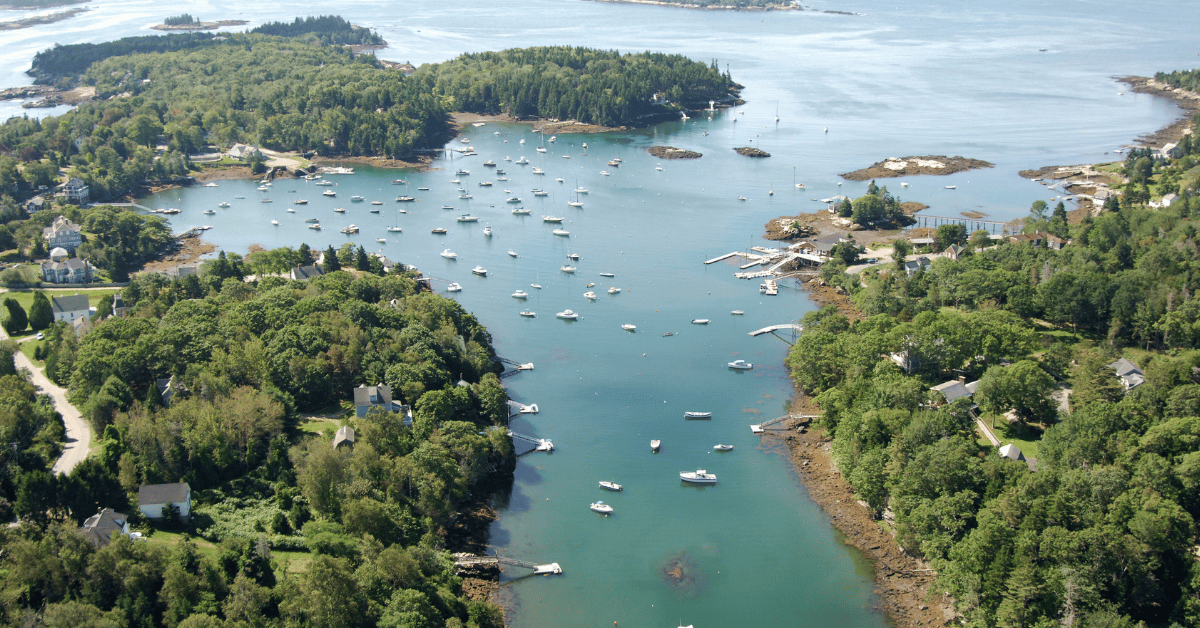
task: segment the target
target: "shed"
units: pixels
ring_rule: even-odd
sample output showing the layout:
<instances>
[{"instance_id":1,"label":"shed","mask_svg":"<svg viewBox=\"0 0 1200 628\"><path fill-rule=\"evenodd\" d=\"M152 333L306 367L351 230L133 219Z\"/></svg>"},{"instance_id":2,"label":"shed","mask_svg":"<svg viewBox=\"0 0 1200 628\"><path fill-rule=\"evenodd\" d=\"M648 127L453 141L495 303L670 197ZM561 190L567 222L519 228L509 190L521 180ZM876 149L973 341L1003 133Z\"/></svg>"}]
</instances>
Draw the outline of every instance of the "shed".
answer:
<instances>
[{"instance_id":1,"label":"shed","mask_svg":"<svg viewBox=\"0 0 1200 628\"><path fill-rule=\"evenodd\" d=\"M348 448L352 448L356 441L356 437L354 429L348 426L343 426L337 431L333 441L334 450L344 446Z\"/></svg>"},{"instance_id":2,"label":"shed","mask_svg":"<svg viewBox=\"0 0 1200 628\"><path fill-rule=\"evenodd\" d=\"M190 516L190 503L191 493L189 483L182 483L146 485L139 486L138 497L139 509L147 519L163 519L163 509L169 504L176 506L179 510L180 519L187 520Z\"/></svg>"},{"instance_id":3,"label":"shed","mask_svg":"<svg viewBox=\"0 0 1200 628\"><path fill-rule=\"evenodd\" d=\"M999 447L999 452L1000 456L1014 461L1025 461L1025 458L1021 450L1012 443Z\"/></svg>"}]
</instances>

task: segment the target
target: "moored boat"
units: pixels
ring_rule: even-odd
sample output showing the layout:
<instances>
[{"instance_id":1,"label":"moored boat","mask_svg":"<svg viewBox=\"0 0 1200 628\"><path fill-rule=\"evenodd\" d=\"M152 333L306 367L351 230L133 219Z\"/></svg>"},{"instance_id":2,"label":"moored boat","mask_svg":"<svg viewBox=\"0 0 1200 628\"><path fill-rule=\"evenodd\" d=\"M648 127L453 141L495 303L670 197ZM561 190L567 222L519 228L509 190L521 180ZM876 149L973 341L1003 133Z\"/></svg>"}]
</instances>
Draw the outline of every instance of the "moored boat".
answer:
<instances>
[{"instance_id":1,"label":"moored boat","mask_svg":"<svg viewBox=\"0 0 1200 628\"><path fill-rule=\"evenodd\" d=\"M743 370L749 370L753 368L753 364L749 363L744 360L739 359L728 363L728 367L732 369Z\"/></svg>"},{"instance_id":2,"label":"moored boat","mask_svg":"<svg viewBox=\"0 0 1200 628\"><path fill-rule=\"evenodd\" d=\"M712 419L712 412L703 411L684 411L685 419L693 420L700 419Z\"/></svg>"},{"instance_id":3,"label":"moored boat","mask_svg":"<svg viewBox=\"0 0 1200 628\"><path fill-rule=\"evenodd\" d=\"M611 505L605 504L601 501L598 501L591 504L590 507L591 510L598 513L607 515L613 513L613 509Z\"/></svg>"},{"instance_id":4,"label":"moored boat","mask_svg":"<svg viewBox=\"0 0 1200 628\"><path fill-rule=\"evenodd\" d=\"M606 490L617 492L622 491L623 487L619 484L609 481L599 481L599 487Z\"/></svg>"},{"instance_id":5,"label":"moored boat","mask_svg":"<svg viewBox=\"0 0 1200 628\"><path fill-rule=\"evenodd\" d=\"M479 276L487 276L487 270L481 266L477 266L471 270L472 273Z\"/></svg>"},{"instance_id":6,"label":"moored boat","mask_svg":"<svg viewBox=\"0 0 1200 628\"><path fill-rule=\"evenodd\" d=\"M556 314L558 318L566 320L575 320L578 318L578 314L569 309L563 311Z\"/></svg>"},{"instance_id":7,"label":"moored boat","mask_svg":"<svg viewBox=\"0 0 1200 628\"><path fill-rule=\"evenodd\" d=\"M452 281L447 287L447 292L460 292L462 289L461 285Z\"/></svg>"},{"instance_id":8,"label":"moored boat","mask_svg":"<svg viewBox=\"0 0 1200 628\"><path fill-rule=\"evenodd\" d=\"M658 452L661 445L661 441L656 439L650 440L651 452Z\"/></svg>"},{"instance_id":9,"label":"moored boat","mask_svg":"<svg viewBox=\"0 0 1200 628\"><path fill-rule=\"evenodd\" d=\"M717 475L709 473L703 469L698 469L694 472L680 472L680 478L683 482L702 484L709 484L717 482Z\"/></svg>"},{"instance_id":10,"label":"moored boat","mask_svg":"<svg viewBox=\"0 0 1200 628\"><path fill-rule=\"evenodd\" d=\"M693 324L702 325L706 325L709 323L709 319L694 319L691 321Z\"/></svg>"},{"instance_id":11,"label":"moored boat","mask_svg":"<svg viewBox=\"0 0 1200 628\"><path fill-rule=\"evenodd\" d=\"M718 444L712 448L716 451L730 451L734 448L732 445Z\"/></svg>"},{"instance_id":12,"label":"moored boat","mask_svg":"<svg viewBox=\"0 0 1200 628\"><path fill-rule=\"evenodd\" d=\"M636 330L636 326L632 324L623 324L622 323L621 328L626 331L632 332Z\"/></svg>"}]
</instances>

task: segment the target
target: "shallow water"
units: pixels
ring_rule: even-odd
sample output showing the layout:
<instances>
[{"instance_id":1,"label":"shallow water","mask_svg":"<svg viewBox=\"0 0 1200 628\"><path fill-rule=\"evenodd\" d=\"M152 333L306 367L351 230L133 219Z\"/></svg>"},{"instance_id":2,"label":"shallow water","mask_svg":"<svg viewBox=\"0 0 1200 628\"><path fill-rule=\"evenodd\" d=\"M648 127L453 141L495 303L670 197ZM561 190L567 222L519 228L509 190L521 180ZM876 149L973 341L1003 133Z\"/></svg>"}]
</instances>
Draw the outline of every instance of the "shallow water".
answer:
<instances>
[{"instance_id":1,"label":"shallow water","mask_svg":"<svg viewBox=\"0 0 1200 628\"><path fill-rule=\"evenodd\" d=\"M719 59L744 86L746 106L634 133L560 137L544 155L534 152L541 139L524 125L492 124L464 131L481 156L438 161L429 173L401 173L360 168L355 176L334 177L338 197L326 200L311 182L279 181L264 204L251 181L222 181L218 187L168 191L142 201L150 207L180 207L173 226L214 225L205 238L230 251L309 243L313 248L353 241L465 288L455 297L489 327L500 355L537 366L506 381L513 399L538 403L542 413L513 420L516 432L554 439L556 453L522 457L513 494L502 501L491 542L503 556L562 564L564 576L512 580L510 621L517 626L669 626L673 621L700 626L882 626L868 570L841 542L779 455L761 452L747 425L783 414L790 389L782 363L788 346L772 336L749 338L751 329L795 320L813 306L788 282L778 297L764 297L727 262L704 266L703 260L759 244L763 223L777 216L821 207L809 199L863 193L866 183L844 182L837 175L893 155L961 155L995 162L993 169L888 183L903 199L925 202L937 216L977 209L1000 221L1021 216L1032 201L1052 193L1015 175L1022 168L1093 161L1173 119L1179 111L1168 102L1130 94L1110 77L1194 66L1196 3L1020 2L991 7L950 2L854 2L816 7L863 14L703 12L585 2L522 0L505 5L471 0L456 3L340 2L335 12L379 30L392 45L380 57L417 63L446 60L461 52L543 44L680 52L699 60ZM56 42L99 41L139 33L173 12L145 0L92 0L90 13L59 24L0 34L0 86L22 84L31 54ZM291 19L296 7L222 2L189 3L189 12L205 19ZM698 161L659 161L643 150L658 143L704 152ZM680 484L677 473L698 468L718 474L719 485L699 488ZM774 155L762 161L739 157L730 148L752 144ZM543 214L561 215L570 238L552 236ZM566 206L576 184L590 189L583 210ZM451 181L457 168L469 169L460 186L476 197L464 201ZM506 197L519 196L532 215L515 218ZM725 363L740 357L756 364L751 372L730 372ZM581 254L574 276L559 272L568 252ZM587 510L599 498L617 510L607 519ZM403 176L418 203L395 203ZM626 485L621 494L603 492L595 484L606 478ZM493 158L511 179L503 183L481 163ZM713 411L712 421L683 421L686 410ZM582 314L573 324L553 318L566 307ZM312 233L302 221L318 216L327 230ZM357 237L336 232L350 222L363 228ZM592 281L599 298L591 304L582 296ZM532 294L525 303L509 297L518 287ZM530 158L529 167L502 161L505 156ZM465 211L480 217L480 223L456 223ZM662 453L649 453L651 438L663 439ZM461 255L456 262L438 256L447 247ZM718 442L735 445L730 453L711 452ZM469 273L478 264L489 270L486 279ZM534 309L538 319L520 318L521 309ZM663 574L679 565L681 579Z\"/></svg>"}]
</instances>

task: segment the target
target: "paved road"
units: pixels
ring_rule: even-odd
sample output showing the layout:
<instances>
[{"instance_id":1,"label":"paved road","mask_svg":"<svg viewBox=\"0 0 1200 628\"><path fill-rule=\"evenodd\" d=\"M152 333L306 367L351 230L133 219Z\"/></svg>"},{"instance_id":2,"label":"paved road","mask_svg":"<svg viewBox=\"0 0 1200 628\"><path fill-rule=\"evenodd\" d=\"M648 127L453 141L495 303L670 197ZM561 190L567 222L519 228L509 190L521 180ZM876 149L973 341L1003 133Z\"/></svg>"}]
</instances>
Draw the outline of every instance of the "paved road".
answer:
<instances>
[{"instance_id":1,"label":"paved road","mask_svg":"<svg viewBox=\"0 0 1200 628\"><path fill-rule=\"evenodd\" d=\"M63 452L51 470L56 474L68 474L87 457L91 441L91 432L90 427L81 414L67 399L65 390L52 383L44 374L44 370L35 367L26 355L19 350L13 355L16 369L28 369L31 375L31 381L40 392L51 397L56 410L62 415L66 433L66 441ZM8 339L7 333L0 327L0 337ZM29 336L18 342L33 340L35 336Z\"/></svg>"}]
</instances>

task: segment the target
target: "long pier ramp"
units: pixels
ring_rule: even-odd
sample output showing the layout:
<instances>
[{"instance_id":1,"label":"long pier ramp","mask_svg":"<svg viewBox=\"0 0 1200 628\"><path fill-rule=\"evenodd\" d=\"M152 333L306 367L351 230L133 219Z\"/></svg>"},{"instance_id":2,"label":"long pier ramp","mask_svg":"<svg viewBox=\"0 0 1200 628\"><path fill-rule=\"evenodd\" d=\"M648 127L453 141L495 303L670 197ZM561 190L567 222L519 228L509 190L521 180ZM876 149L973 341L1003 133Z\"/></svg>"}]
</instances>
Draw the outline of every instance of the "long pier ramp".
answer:
<instances>
[{"instance_id":1,"label":"long pier ramp","mask_svg":"<svg viewBox=\"0 0 1200 628\"><path fill-rule=\"evenodd\" d=\"M514 432L510 430L506 433L515 441L519 440L533 446L533 448L519 455L535 452L553 452L554 446L552 442L548 439L544 439Z\"/></svg>"},{"instance_id":2,"label":"long pier ramp","mask_svg":"<svg viewBox=\"0 0 1200 628\"><path fill-rule=\"evenodd\" d=\"M911 226L916 227L935 227L942 224L962 224L967 227L968 231L973 231L979 229L984 229L991 233L998 231L1003 232L1007 223L1003 221L990 220L962 217L953 217L917 214L912 217L917 221Z\"/></svg>"},{"instance_id":3,"label":"long pier ramp","mask_svg":"<svg viewBox=\"0 0 1200 628\"><path fill-rule=\"evenodd\" d=\"M806 422L819 417L821 415L799 415L787 414L759 424L754 424L750 425L752 433L759 434L764 433L767 428L778 424L786 420L793 419L798 419Z\"/></svg>"},{"instance_id":4,"label":"long pier ramp","mask_svg":"<svg viewBox=\"0 0 1200 628\"><path fill-rule=\"evenodd\" d=\"M536 403L527 405L514 401L510 399L507 403L511 411L515 410L515 412L510 412L510 418L522 414L535 414L539 413L539 409Z\"/></svg>"},{"instance_id":5,"label":"long pier ramp","mask_svg":"<svg viewBox=\"0 0 1200 628\"><path fill-rule=\"evenodd\" d=\"M541 564L500 556L458 556L455 561L456 567L463 566L498 565L502 564L534 570L534 575L563 574L562 567L557 563Z\"/></svg>"}]
</instances>

